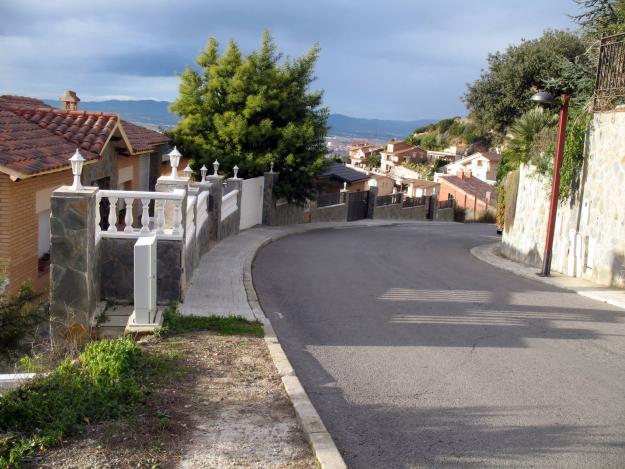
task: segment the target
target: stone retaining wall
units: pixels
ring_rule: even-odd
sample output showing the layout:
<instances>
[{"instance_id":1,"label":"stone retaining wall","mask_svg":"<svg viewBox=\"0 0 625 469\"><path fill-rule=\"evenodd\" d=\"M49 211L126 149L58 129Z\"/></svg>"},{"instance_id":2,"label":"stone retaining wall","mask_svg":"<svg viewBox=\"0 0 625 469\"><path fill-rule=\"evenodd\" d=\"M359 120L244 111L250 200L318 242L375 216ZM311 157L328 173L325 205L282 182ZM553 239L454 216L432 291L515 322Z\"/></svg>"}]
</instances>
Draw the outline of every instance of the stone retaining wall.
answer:
<instances>
[{"instance_id":1,"label":"stone retaining wall","mask_svg":"<svg viewBox=\"0 0 625 469\"><path fill-rule=\"evenodd\" d=\"M394 204L382 206L376 206L374 210L374 219L385 219L408 220L425 220L427 217L427 206L403 207L401 203L399 204Z\"/></svg>"},{"instance_id":2,"label":"stone retaining wall","mask_svg":"<svg viewBox=\"0 0 625 469\"><path fill-rule=\"evenodd\" d=\"M99 241L101 256L101 299L124 303L134 303L134 246L137 240L130 238L103 238ZM184 292L183 283L184 272L182 266L183 240L157 240L157 303L162 304L168 304L172 301L181 301Z\"/></svg>"},{"instance_id":3,"label":"stone retaining wall","mask_svg":"<svg viewBox=\"0 0 625 469\"><path fill-rule=\"evenodd\" d=\"M625 287L625 194L625 109L594 114L586 141L586 157L581 177L580 186L571 199L560 205L556 222L552 261L552 269L573 276L583 277L601 284ZM517 198L512 225L505 227L502 242L502 253L509 258L531 265L538 266L542 263L549 206L550 182L535 174L533 167L523 166L520 170Z\"/></svg>"},{"instance_id":4,"label":"stone retaining wall","mask_svg":"<svg viewBox=\"0 0 625 469\"><path fill-rule=\"evenodd\" d=\"M310 214L310 222L345 222L347 219L347 204L344 203L317 208L315 203L311 201Z\"/></svg>"}]
</instances>

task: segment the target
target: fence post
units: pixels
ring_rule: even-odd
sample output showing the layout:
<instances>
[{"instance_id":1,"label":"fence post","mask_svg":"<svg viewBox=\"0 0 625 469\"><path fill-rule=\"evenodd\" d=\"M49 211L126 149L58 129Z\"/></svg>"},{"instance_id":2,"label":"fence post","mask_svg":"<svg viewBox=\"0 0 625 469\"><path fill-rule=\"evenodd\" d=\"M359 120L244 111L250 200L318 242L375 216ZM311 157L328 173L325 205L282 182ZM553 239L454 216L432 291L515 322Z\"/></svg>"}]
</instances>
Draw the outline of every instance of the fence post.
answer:
<instances>
[{"instance_id":1,"label":"fence post","mask_svg":"<svg viewBox=\"0 0 625 469\"><path fill-rule=\"evenodd\" d=\"M274 193L273 195L274 186L277 182L279 174L272 171L264 172L264 183L263 204L263 208L262 223L265 225L272 225L273 211L275 201L274 200Z\"/></svg>"},{"instance_id":2,"label":"fence post","mask_svg":"<svg viewBox=\"0 0 625 469\"><path fill-rule=\"evenodd\" d=\"M373 219L375 215L375 210L377 198L378 187L374 186L370 186L369 189L368 201L367 212L367 218Z\"/></svg>"},{"instance_id":3,"label":"fence post","mask_svg":"<svg viewBox=\"0 0 625 469\"><path fill-rule=\"evenodd\" d=\"M206 180L211 183L209 190L210 193L209 204L210 233L209 238L212 241L219 241L221 231L220 227L221 223L221 209L223 194L223 177L212 175L210 176L206 176Z\"/></svg>"},{"instance_id":4,"label":"fence post","mask_svg":"<svg viewBox=\"0 0 625 469\"><path fill-rule=\"evenodd\" d=\"M100 276L98 247L96 243L96 210L100 210L96 205L98 187L88 187L76 190L68 186L62 186L54 191L51 198L51 209L50 232L51 236L50 255L51 259L50 282L50 313L72 313L87 325L95 312L100 294Z\"/></svg>"}]
</instances>

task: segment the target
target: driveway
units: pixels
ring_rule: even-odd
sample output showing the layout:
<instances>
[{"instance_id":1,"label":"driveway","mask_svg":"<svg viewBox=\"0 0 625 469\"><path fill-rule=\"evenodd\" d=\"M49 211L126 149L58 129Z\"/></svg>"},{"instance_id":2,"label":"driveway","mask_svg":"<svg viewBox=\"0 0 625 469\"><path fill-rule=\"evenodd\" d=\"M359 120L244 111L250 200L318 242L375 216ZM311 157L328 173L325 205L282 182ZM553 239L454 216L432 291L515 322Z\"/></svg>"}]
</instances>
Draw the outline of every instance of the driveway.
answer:
<instances>
[{"instance_id":1,"label":"driveway","mask_svg":"<svg viewBox=\"0 0 625 469\"><path fill-rule=\"evenodd\" d=\"M625 467L625 311L491 267L470 255L470 247L495 241L493 226L429 222L403 226L323 230L292 236L267 245L258 253L253 270L254 283L261 303L297 373L350 468L475 467Z\"/></svg>"}]
</instances>

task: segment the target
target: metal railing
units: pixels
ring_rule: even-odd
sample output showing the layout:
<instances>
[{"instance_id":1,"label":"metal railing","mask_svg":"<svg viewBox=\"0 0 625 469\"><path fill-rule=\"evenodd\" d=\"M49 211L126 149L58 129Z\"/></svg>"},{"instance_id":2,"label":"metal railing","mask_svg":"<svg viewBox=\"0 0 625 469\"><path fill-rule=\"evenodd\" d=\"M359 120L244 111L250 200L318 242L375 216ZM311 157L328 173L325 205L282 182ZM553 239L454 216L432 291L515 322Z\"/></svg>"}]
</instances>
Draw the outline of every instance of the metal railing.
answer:
<instances>
[{"instance_id":1,"label":"metal railing","mask_svg":"<svg viewBox=\"0 0 625 469\"><path fill-rule=\"evenodd\" d=\"M426 196L422 196L420 197L405 198L402 204L403 208L408 208L418 206L424 206L426 203Z\"/></svg>"},{"instance_id":2,"label":"metal railing","mask_svg":"<svg viewBox=\"0 0 625 469\"><path fill-rule=\"evenodd\" d=\"M402 193L397 193L393 194L384 196L378 196L376 199L376 206L383 206L397 204L401 203L402 199Z\"/></svg>"},{"instance_id":3,"label":"metal railing","mask_svg":"<svg viewBox=\"0 0 625 469\"><path fill-rule=\"evenodd\" d=\"M330 193L317 196L317 207L319 208L324 207L341 204L342 203L341 199L341 195L340 191L335 193Z\"/></svg>"},{"instance_id":4,"label":"metal railing","mask_svg":"<svg viewBox=\"0 0 625 469\"><path fill-rule=\"evenodd\" d=\"M617 105L625 103L625 33L605 37L601 39L599 51L595 91L593 106L593 111L602 111L611 110Z\"/></svg>"}]
</instances>

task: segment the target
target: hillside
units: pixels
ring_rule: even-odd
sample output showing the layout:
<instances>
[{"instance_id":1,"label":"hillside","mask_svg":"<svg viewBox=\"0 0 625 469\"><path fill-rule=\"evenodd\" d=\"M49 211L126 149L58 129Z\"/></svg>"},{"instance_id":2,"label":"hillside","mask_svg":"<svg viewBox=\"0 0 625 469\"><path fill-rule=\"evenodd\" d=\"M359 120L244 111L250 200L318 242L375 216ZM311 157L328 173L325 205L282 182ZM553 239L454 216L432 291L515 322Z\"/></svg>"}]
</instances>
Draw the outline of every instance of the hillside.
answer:
<instances>
[{"instance_id":1,"label":"hillside","mask_svg":"<svg viewBox=\"0 0 625 469\"><path fill-rule=\"evenodd\" d=\"M407 135L410 135L415 128L433 123L436 120L428 119L406 121L371 119L358 118L339 114L331 114L328 122L330 129L329 134L338 136L360 138L386 140L390 138L403 138ZM81 101L79 105L80 109L92 111L100 111L120 114L125 120L152 127L174 127L179 118L168 110L170 103L166 101L142 100L108 100L106 101ZM43 100L48 104L55 107L60 104L57 100Z\"/></svg>"}]
</instances>

